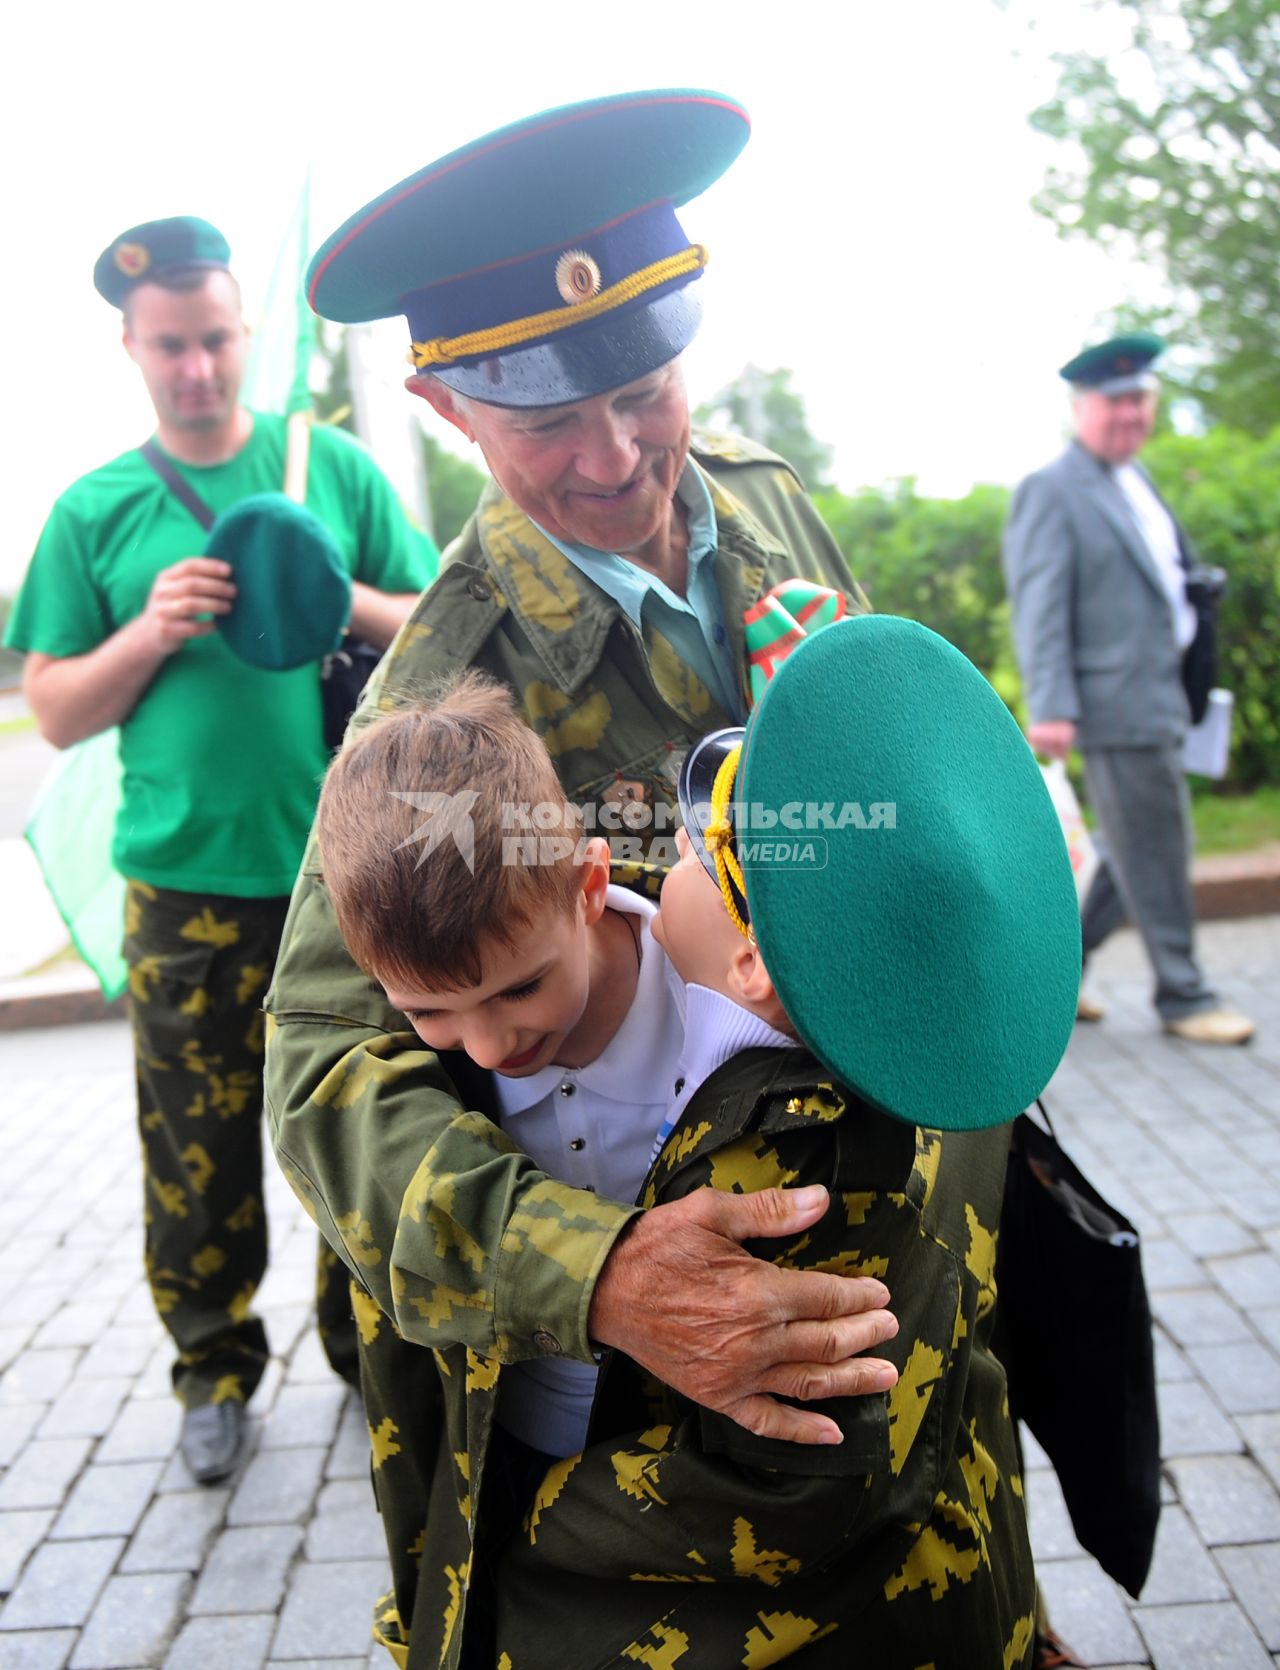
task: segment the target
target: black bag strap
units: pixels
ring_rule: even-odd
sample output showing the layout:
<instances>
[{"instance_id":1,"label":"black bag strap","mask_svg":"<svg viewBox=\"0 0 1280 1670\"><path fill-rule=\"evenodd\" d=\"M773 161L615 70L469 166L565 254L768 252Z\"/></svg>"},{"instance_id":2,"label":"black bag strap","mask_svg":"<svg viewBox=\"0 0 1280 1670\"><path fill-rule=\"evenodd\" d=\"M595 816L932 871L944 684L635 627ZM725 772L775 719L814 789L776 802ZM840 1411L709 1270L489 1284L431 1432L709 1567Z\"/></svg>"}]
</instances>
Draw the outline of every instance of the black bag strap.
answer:
<instances>
[{"instance_id":1,"label":"black bag strap","mask_svg":"<svg viewBox=\"0 0 1280 1670\"><path fill-rule=\"evenodd\" d=\"M216 519L215 514L194 490L152 438L146 442L138 449L141 456L206 532L212 527Z\"/></svg>"}]
</instances>

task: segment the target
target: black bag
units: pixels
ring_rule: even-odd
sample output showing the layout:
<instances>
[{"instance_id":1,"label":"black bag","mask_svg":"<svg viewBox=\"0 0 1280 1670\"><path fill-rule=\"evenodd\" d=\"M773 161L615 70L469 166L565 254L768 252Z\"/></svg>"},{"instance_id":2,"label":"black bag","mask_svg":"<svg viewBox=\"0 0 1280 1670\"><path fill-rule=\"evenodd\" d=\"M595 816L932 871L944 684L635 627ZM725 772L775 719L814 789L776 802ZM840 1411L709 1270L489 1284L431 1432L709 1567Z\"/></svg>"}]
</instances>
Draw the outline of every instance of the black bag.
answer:
<instances>
[{"instance_id":1,"label":"black bag","mask_svg":"<svg viewBox=\"0 0 1280 1670\"><path fill-rule=\"evenodd\" d=\"M998 1240L996 1350L1008 1374L1010 1412L1027 1425L1054 1464L1077 1539L1134 1598L1138 1597L1150 1567L1160 1506L1159 1437L1152 1327L1136 1229L1095 1191L1052 1136L1025 1113L1015 1122Z\"/></svg>"},{"instance_id":2,"label":"black bag","mask_svg":"<svg viewBox=\"0 0 1280 1670\"><path fill-rule=\"evenodd\" d=\"M1185 581L1186 595L1196 614L1196 633L1183 653L1182 679L1189 706L1192 725L1200 723L1207 711L1210 691L1216 686L1218 667L1216 632L1218 604L1228 578L1222 568L1188 568Z\"/></svg>"},{"instance_id":3,"label":"black bag","mask_svg":"<svg viewBox=\"0 0 1280 1670\"><path fill-rule=\"evenodd\" d=\"M325 658L321 666L321 688L325 747L331 752L341 745L348 723L366 684L382 658L383 651L362 639L348 635L337 650Z\"/></svg>"}]
</instances>

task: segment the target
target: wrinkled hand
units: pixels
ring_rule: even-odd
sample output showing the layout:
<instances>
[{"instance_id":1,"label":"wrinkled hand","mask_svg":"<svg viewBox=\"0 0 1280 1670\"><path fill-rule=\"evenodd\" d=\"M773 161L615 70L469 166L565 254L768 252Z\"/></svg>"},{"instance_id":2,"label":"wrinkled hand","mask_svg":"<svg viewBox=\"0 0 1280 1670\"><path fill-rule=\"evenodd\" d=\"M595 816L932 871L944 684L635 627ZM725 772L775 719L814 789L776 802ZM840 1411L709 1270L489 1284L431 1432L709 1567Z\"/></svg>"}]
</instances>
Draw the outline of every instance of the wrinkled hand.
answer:
<instances>
[{"instance_id":1,"label":"wrinkled hand","mask_svg":"<svg viewBox=\"0 0 1280 1670\"><path fill-rule=\"evenodd\" d=\"M212 558L191 556L161 571L155 578L139 624L154 649L161 654L171 655L190 639L213 632L217 622L200 616L227 614L237 593L230 577L232 570L228 563Z\"/></svg>"},{"instance_id":2,"label":"wrinkled hand","mask_svg":"<svg viewBox=\"0 0 1280 1670\"><path fill-rule=\"evenodd\" d=\"M1066 759L1074 743L1076 728L1074 722L1067 720L1052 720L1030 725L1027 732L1028 741L1033 751L1047 755L1052 759Z\"/></svg>"},{"instance_id":3,"label":"wrinkled hand","mask_svg":"<svg viewBox=\"0 0 1280 1670\"><path fill-rule=\"evenodd\" d=\"M644 1212L630 1224L607 1258L595 1289L589 1319L591 1338L622 1350L690 1400L727 1415L755 1435L812 1444L841 1442L840 1427L825 1415L775 1401L779 1395L805 1400L855 1395L888 1389L898 1377L891 1364L854 1355L897 1335L898 1322L885 1308L889 1292L878 1280L780 1268L746 1252L739 1243L752 1238L798 1236L824 1216L830 1200L826 1188L813 1186L740 1195L708 1188Z\"/></svg>"}]
</instances>

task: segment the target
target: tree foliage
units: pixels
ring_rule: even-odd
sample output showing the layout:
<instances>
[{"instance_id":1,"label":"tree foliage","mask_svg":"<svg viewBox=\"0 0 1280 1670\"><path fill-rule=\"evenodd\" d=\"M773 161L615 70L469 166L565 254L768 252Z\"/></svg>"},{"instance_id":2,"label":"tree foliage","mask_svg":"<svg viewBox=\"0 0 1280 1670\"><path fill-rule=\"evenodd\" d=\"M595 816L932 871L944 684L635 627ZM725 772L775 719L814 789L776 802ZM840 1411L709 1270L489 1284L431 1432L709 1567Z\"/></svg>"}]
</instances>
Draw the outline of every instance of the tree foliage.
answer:
<instances>
[{"instance_id":1,"label":"tree foliage","mask_svg":"<svg viewBox=\"0 0 1280 1670\"><path fill-rule=\"evenodd\" d=\"M428 497L434 538L441 551L457 536L473 511L487 479L486 474L468 461L450 452L433 437L424 433L423 441Z\"/></svg>"},{"instance_id":2,"label":"tree foliage","mask_svg":"<svg viewBox=\"0 0 1280 1670\"><path fill-rule=\"evenodd\" d=\"M1188 385L1210 417L1261 435L1280 418L1280 0L1116 0L1132 29L1132 49L1109 62L1087 53L1058 54L1059 80L1055 96L1031 115L1032 125L1055 138L1076 143L1083 155L1083 169L1053 168L1035 205L1067 234L1081 234L1106 243L1126 236L1168 276L1173 292L1167 315L1153 322L1205 353L1205 363Z\"/></svg>"},{"instance_id":3,"label":"tree foliage","mask_svg":"<svg viewBox=\"0 0 1280 1670\"><path fill-rule=\"evenodd\" d=\"M1280 681L1275 675L1280 614L1280 430L1259 439L1219 428L1205 437L1161 436L1144 450L1143 459L1205 562L1222 566L1230 575L1219 622L1220 681L1235 694L1236 713L1228 788L1244 789L1280 782ZM820 495L817 505L876 610L915 619L946 637L973 661L1022 720L1026 718L1013 646L1001 564L1001 539L1009 502L1006 489L980 485L959 501L920 497L909 480L888 491Z\"/></svg>"},{"instance_id":4,"label":"tree foliage","mask_svg":"<svg viewBox=\"0 0 1280 1670\"><path fill-rule=\"evenodd\" d=\"M789 386L793 373L787 368L766 372L750 364L735 379L695 412L695 420L706 427L725 428L751 439L777 453L795 468L810 492L821 491L826 485L832 450L813 436L809 429L803 399Z\"/></svg>"}]
</instances>

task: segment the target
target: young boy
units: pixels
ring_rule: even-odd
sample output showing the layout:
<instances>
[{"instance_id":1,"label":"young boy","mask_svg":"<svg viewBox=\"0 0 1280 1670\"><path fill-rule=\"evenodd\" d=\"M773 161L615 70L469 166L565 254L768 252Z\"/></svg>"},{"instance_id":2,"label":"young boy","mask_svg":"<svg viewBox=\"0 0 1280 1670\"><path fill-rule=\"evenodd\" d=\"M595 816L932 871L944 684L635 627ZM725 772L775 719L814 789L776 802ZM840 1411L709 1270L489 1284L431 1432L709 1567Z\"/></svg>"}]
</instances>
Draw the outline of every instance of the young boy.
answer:
<instances>
[{"instance_id":1,"label":"young boy","mask_svg":"<svg viewBox=\"0 0 1280 1670\"><path fill-rule=\"evenodd\" d=\"M684 986L653 937L654 903L637 892L611 884L607 842L582 838L543 742L524 724L506 690L472 672L437 702L377 719L343 748L327 777L316 818L326 885L350 953L441 1060L467 1106L490 1116L493 1147L515 1146L546 1174L620 1202L634 1203L648 1173L655 1137L670 1106L684 1039ZM375 1484L392 1560L395 1599L380 1612L378 1634L401 1664L439 1663L466 1619L465 1663L493 1662L490 1638L495 1601L485 1582L503 1538L519 1523L549 1465L583 1449L599 1368L552 1352L505 1366L459 1345L436 1353L404 1345L385 1316L357 1294L363 1389L372 1437ZM897 1331L879 1280L868 1280L858 1349L871 1348ZM514 1274L536 1282L536 1261L510 1248ZM892 1364L872 1362L880 1391L897 1378Z\"/></svg>"},{"instance_id":2,"label":"young boy","mask_svg":"<svg viewBox=\"0 0 1280 1670\"><path fill-rule=\"evenodd\" d=\"M700 1189L825 1184L835 1204L805 1238L761 1255L804 1267L881 1274L892 1291L901 1331L890 1351L902 1373L889 1395L832 1406L845 1440L833 1450L769 1444L682 1400L615 1353L597 1390L587 1448L547 1474L521 1533L504 1548L497 1576L499 1664L515 1670L634 1662L709 1667L773 1664L795 1656L819 1670L1014 1667L1032 1662L1035 1594L1021 1483L1002 1370L990 1352L995 1245L1010 1121L1050 1078L1074 1023L1078 929L1069 864L1039 775L1011 716L968 661L932 634L908 622L872 617L833 625L804 642L777 672L746 729L706 737L683 762L679 863L665 882L654 936L690 984L681 1092L640 1200L649 1207Z\"/></svg>"}]
</instances>

